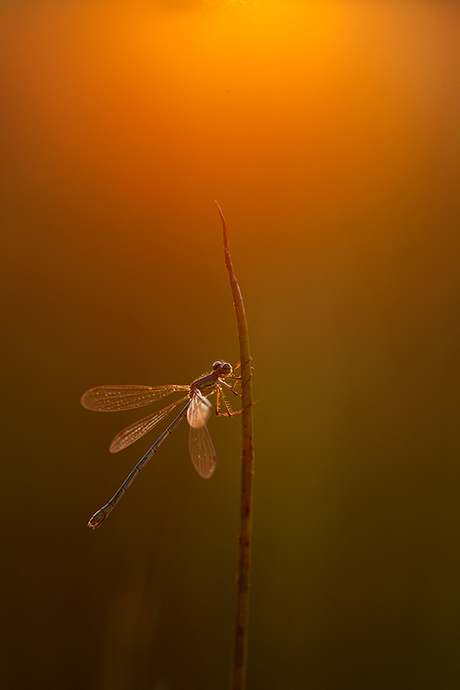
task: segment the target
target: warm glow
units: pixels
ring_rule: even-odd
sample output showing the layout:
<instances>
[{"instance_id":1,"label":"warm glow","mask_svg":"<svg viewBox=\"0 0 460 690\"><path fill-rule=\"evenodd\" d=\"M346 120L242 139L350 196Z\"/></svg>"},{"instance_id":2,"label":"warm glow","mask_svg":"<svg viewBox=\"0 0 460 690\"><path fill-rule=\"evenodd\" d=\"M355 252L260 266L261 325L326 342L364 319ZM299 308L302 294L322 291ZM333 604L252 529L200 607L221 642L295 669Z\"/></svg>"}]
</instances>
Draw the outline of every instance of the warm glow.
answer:
<instances>
[{"instance_id":1,"label":"warm glow","mask_svg":"<svg viewBox=\"0 0 460 690\"><path fill-rule=\"evenodd\" d=\"M82 392L99 384L188 384L218 359L238 362L234 312L223 257L217 199L225 214L235 269L245 298L254 368L255 473L254 558L248 689L450 690L458 687L460 377L459 354L460 259L459 206L460 173L460 2L403 0L5 0L0 3L0 233L2 405L2 612L0 668L3 688L206 690L228 687L239 483L240 418L209 420L218 463L212 479L203 483L189 460L185 424L170 437L104 529L89 535L87 517L111 496L147 447L143 439L114 458L108 451L111 438L134 418L95 419L78 405Z\"/></svg>"},{"instance_id":2,"label":"warm glow","mask_svg":"<svg viewBox=\"0 0 460 690\"><path fill-rule=\"evenodd\" d=\"M431 119L435 103L430 95L436 75L422 67L428 60L433 67L433 59L423 34L406 45L388 43L385 37L394 32L383 7L365 10L333 3L270 3L232 3L232 12L159 13L142 4L134 10L120 3L117 10L107 13L105 4L64 8L38 12L22 37L24 63L18 63L18 80L25 77L48 156L52 155L73 174L83 174L115 196L131 196L133 202L149 203L154 186L164 200L169 185L192 176L193 184L214 196L236 185L256 193L260 184L284 204L295 188L317 204L345 203L361 207L383 198L418 166L417 142L422 134L416 112L424 112L425 122ZM398 76L402 59L411 85L403 87ZM430 17L427 11L424 31L430 32Z\"/></svg>"}]
</instances>

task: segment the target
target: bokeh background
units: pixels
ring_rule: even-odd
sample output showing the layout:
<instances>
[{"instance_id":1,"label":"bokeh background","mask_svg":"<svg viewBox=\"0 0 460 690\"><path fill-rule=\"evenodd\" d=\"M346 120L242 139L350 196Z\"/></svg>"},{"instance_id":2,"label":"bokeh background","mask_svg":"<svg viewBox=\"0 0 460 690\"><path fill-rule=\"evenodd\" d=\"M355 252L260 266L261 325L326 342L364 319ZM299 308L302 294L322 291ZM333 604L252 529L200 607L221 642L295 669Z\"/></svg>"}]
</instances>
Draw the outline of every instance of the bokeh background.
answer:
<instances>
[{"instance_id":1,"label":"bokeh background","mask_svg":"<svg viewBox=\"0 0 460 690\"><path fill-rule=\"evenodd\" d=\"M85 522L113 493L154 438L153 434L114 457L107 452L111 438L140 414L99 415L80 408L79 398L87 388L104 383L188 383L218 358L238 361L236 330L214 199L218 199L227 217L234 263L245 298L254 355L255 437L254 531L248 690L457 689L460 685L460 482L459 231L460 133L460 10L457 2L356 1L312 2L76 1L0 1L1 142L1 284L2 439L0 679L3 688L213 690L227 686L232 633L238 518L240 420L212 419L209 425L219 457L216 473L207 483L196 475L188 457L186 424L178 428L104 525L93 533Z\"/></svg>"}]
</instances>

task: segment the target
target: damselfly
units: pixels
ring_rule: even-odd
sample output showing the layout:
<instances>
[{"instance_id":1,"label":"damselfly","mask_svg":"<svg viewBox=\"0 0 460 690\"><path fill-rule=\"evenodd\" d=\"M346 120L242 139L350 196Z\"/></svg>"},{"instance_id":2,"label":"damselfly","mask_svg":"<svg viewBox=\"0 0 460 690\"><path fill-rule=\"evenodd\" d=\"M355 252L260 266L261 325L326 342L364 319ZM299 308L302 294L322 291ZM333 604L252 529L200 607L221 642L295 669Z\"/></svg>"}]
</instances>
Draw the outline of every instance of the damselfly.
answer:
<instances>
[{"instance_id":1,"label":"damselfly","mask_svg":"<svg viewBox=\"0 0 460 690\"><path fill-rule=\"evenodd\" d=\"M151 404L176 392L187 392L187 395L160 410L123 429L113 440L110 447L110 452L115 453L130 445L150 431L178 405L186 401L185 405L178 415L144 455L108 503L95 513L88 522L88 526L95 529L104 521L140 472L163 442L186 416L189 426L189 449L193 465L200 476L208 479L214 472L216 461L214 446L206 426L212 407L208 397L216 392L216 414L231 416L241 411L233 412L224 395L224 387L236 395L239 395L235 388L241 377L234 376L234 370L230 364L219 360L212 365L212 371L196 379L189 385L165 385L153 387L136 385L123 385L101 386L90 389L81 397L81 404L88 409L98 411L119 411L132 409ZM228 380L234 382L229 385Z\"/></svg>"}]
</instances>

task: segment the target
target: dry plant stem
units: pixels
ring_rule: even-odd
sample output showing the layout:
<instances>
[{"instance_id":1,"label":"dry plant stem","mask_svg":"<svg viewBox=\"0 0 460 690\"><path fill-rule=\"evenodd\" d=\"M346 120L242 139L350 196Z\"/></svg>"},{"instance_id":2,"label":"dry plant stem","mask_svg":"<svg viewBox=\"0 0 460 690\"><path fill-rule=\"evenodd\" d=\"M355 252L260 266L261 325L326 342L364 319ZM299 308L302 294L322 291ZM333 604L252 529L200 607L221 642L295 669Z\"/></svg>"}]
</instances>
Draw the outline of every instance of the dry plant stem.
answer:
<instances>
[{"instance_id":1,"label":"dry plant stem","mask_svg":"<svg viewBox=\"0 0 460 690\"><path fill-rule=\"evenodd\" d=\"M240 530L238 538L238 557L236 583L236 603L234 641L230 681L230 690L244 690L246 683L249 595L249 584L251 552L252 504L252 488L254 457L253 442L253 408L251 362L247 321L241 292L235 275L229 250L225 219L217 201L216 205L222 220L225 261L229 276L237 321L242 377L242 470L241 485Z\"/></svg>"}]
</instances>

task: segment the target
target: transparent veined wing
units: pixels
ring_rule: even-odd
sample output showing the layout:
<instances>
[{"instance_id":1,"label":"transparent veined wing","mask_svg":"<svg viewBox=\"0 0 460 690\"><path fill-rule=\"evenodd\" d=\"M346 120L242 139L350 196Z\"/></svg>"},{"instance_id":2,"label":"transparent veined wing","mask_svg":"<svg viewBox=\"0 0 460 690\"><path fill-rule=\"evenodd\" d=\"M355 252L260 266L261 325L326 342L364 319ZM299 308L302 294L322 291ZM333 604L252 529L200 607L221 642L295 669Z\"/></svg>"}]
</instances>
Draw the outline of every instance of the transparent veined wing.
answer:
<instances>
[{"instance_id":1,"label":"transparent veined wing","mask_svg":"<svg viewBox=\"0 0 460 690\"><path fill-rule=\"evenodd\" d=\"M199 392L195 392L192 398L191 403L187 411L187 419L188 423L191 428L200 428L206 425L209 418L212 407L210 401Z\"/></svg>"},{"instance_id":2,"label":"transparent veined wing","mask_svg":"<svg viewBox=\"0 0 460 690\"><path fill-rule=\"evenodd\" d=\"M138 385L106 385L92 388L83 394L81 400L81 404L87 409L97 411L109 411L107 412L127 410L151 404L175 392L189 390L189 385L166 385L153 387Z\"/></svg>"},{"instance_id":3,"label":"transparent veined wing","mask_svg":"<svg viewBox=\"0 0 460 690\"><path fill-rule=\"evenodd\" d=\"M205 479L210 478L215 470L216 462L216 457L214 447L209 433L206 426L195 428L191 426L189 433L189 449L192 462L196 470L201 477Z\"/></svg>"},{"instance_id":4,"label":"transparent veined wing","mask_svg":"<svg viewBox=\"0 0 460 690\"><path fill-rule=\"evenodd\" d=\"M148 416L132 424L118 433L112 442L109 449L111 453L116 453L132 444L147 433L159 423L163 419L179 404L187 400L187 396L176 401L163 409Z\"/></svg>"}]
</instances>

